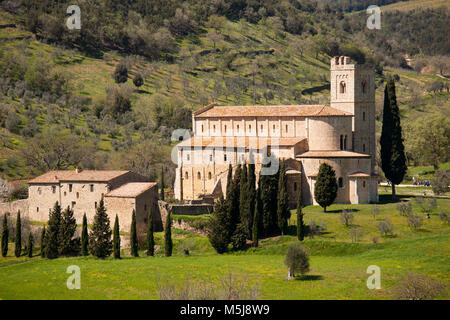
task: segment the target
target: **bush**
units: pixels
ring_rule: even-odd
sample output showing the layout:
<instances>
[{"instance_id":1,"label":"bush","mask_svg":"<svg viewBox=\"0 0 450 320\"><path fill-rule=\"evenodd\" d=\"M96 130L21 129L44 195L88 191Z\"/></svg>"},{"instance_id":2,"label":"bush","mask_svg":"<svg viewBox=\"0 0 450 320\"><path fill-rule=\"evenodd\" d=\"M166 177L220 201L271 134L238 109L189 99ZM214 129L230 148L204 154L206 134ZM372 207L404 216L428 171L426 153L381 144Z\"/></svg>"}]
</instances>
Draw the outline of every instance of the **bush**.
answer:
<instances>
[{"instance_id":1,"label":"bush","mask_svg":"<svg viewBox=\"0 0 450 320\"><path fill-rule=\"evenodd\" d=\"M114 72L114 79L116 83L123 83L127 81L128 77L128 69L125 63L120 62L116 67L115 71Z\"/></svg>"},{"instance_id":2,"label":"bush","mask_svg":"<svg viewBox=\"0 0 450 320\"><path fill-rule=\"evenodd\" d=\"M352 227L350 230L350 235L352 239L352 242L358 242L360 238L361 238L363 234L363 230L360 228L356 227Z\"/></svg>"},{"instance_id":3,"label":"bush","mask_svg":"<svg viewBox=\"0 0 450 320\"><path fill-rule=\"evenodd\" d=\"M326 230L326 226L325 223L321 222L319 226L314 220L310 222L308 226L308 235L312 240L316 235L320 235Z\"/></svg>"},{"instance_id":4,"label":"bush","mask_svg":"<svg viewBox=\"0 0 450 320\"><path fill-rule=\"evenodd\" d=\"M381 236L393 235L393 228L392 223L388 220L384 220L386 221L382 221L377 224L377 227L379 231Z\"/></svg>"},{"instance_id":5,"label":"bush","mask_svg":"<svg viewBox=\"0 0 450 320\"><path fill-rule=\"evenodd\" d=\"M450 223L450 214L449 216L446 212L445 213L442 209L439 214L439 216L442 222L447 223L447 224Z\"/></svg>"},{"instance_id":6,"label":"bush","mask_svg":"<svg viewBox=\"0 0 450 320\"><path fill-rule=\"evenodd\" d=\"M289 278L295 277L295 273L305 274L305 273L309 272L309 255L305 247L298 243L293 243L288 249L285 259L285 263L288 268L289 272Z\"/></svg>"},{"instance_id":7,"label":"bush","mask_svg":"<svg viewBox=\"0 0 450 320\"><path fill-rule=\"evenodd\" d=\"M412 214L408 216L407 220L408 224L411 229L416 229L421 227L423 223L423 218L424 217Z\"/></svg>"},{"instance_id":8,"label":"bush","mask_svg":"<svg viewBox=\"0 0 450 320\"><path fill-rule=\"evenodd\" d=\"M373 205L371 208L371 213L374 219L376 219L379 213L379 207L377 205Z\"/></svg>"},{"instance_id":9,"label":"bush","mask_svg":"<svg viewBox=\"0 0 450 320\"><path fill-rule=\"evenodd\" d=\"M397 209L399 212L401 216L407 216L411 215L412 211L412 205L410 201L406 201L408 202L401 202L397 204Z\"/></svg>"},{"instance_id":10,"label":"bush","mask_svg":"<svg viewBox=\"0 0 450 320\"><path fill-rule=\"evenodd\" d=\"M354 217L353 213L344 209L341 213L340 218L341 223L345 225L347 227L353 224Z\"/></svg>"},{"instance_id":11,"label":"bush","mask_svg":"<svg viewBox=\"0 0 450 320\"><path fill-rule=\"evenodd\" d=\"M433 192L437 195L443 194L449 191L450 179L450 171L438 171L435 175L435 176L432 182L432 188Z\"/></svg>"},{"instance_id":12,"label":"bush","mask_svg":"<svg viewBox=\"0 0 450 320\"><path fill-rule=\"evenodd\" d=\"M445 292L446 288L442 283L436 280L431 279L420 274L408 273L400 282L394 289L394 298L400 300L432 300L437 296Z\"/></svg>"}]
</instances>

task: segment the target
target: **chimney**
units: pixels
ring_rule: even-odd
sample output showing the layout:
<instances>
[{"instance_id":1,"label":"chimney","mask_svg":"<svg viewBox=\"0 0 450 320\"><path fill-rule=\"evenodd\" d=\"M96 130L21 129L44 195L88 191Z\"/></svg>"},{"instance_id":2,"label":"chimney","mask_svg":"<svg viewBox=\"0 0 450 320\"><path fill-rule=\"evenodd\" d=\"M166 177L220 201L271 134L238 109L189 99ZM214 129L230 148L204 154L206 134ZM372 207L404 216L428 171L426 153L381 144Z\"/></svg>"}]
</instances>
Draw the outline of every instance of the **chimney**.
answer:
<instances>
[{"instance_id":1,"label":"chimney","mask_svg":"<svg viewBox=\"0 0 450 320\"><path fill-rule=\"evenodd\" d=\"M77 174L81 172L82 170L83 169L79 166L77 166L75 170Z\"/></svg>"}]
</instances>

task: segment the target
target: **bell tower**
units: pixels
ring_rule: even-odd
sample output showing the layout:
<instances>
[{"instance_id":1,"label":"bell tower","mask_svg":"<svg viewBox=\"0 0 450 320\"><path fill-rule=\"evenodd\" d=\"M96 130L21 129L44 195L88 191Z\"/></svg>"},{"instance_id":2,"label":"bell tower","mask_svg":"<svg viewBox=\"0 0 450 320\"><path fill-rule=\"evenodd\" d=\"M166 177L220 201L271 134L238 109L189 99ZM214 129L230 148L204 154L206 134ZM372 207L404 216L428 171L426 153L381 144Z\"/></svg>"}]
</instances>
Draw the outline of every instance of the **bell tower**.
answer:
<instances>
[{"instance_id":1,"label":"bell tower","mask_svg":"<svg viewBox=\"0 0 450 320\"><path fill-rule=\"evenodd\" d=\"M331 96L330 107L353 114L352 127L352 144L354 152L369 154L372 156L372 174L374 171L376 150L375 135L375 86L374 71L367 69L362 65L352 64L349 57L344 56L332 57L331 64L330 91Z\"/></svg>"}]
</instances>

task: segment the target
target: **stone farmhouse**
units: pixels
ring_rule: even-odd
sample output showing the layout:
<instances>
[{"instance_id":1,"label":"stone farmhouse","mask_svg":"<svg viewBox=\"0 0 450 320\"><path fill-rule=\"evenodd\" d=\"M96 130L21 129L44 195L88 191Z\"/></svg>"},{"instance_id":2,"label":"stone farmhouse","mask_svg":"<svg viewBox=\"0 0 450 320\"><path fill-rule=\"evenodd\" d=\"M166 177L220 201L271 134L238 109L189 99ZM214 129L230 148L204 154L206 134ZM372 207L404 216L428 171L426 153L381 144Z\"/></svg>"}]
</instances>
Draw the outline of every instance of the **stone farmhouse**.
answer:
<instances>
[{"instance_id":1,"label":"stone farmhouse","mask_svg":"<svg viewBox=\"0 0 450 320\"><path fill-rule=\"evenodd\" d=\"M82 224L82 218L85 212L89 224L93 223L93 219L101 199L103 198L112 227L116 213L119 218L120 229L124 231L130 231L132 211L136 209L136 223L147 223L148 210L152 209L155 226L156 230L163 229L158 204L158 187L156 183L148 182L146 178L130 171L86 170L77 169L75 170L58 170L50 171L29 181L28 216L30 220L47 222L54 204L58 201L63 209L69 206L73 211L78 224Z\"/></svg>"},{"instance_id":2,"label":"stone farmhouse","mask_svg":"<svg viewBox=\"0 0 450 320\"><path fill-rule=\"evenodd\" d=\"M362 203L377 202L378 198L377 184L378 177L375 172L375 93L374 72L361 65L352 64L349 57L333 57L331 61L330 105L225 106L220 106L213 103L193 113L193 130L194 136L177 144L177 169L174 189L176 198L182 200L197 200L206 197L216 197L222 193L226 194L226 182L229 164L236 168L239 163L248 163L251 153L258 175L265 154L269 153L286 161L287 185L290 198L290 205L294 207L301 193L303 204L316 204L314 197L314 187L320 164L325 162L331 165L336 172L339 187L336 203Z\"/></svg>"}]
</instances>

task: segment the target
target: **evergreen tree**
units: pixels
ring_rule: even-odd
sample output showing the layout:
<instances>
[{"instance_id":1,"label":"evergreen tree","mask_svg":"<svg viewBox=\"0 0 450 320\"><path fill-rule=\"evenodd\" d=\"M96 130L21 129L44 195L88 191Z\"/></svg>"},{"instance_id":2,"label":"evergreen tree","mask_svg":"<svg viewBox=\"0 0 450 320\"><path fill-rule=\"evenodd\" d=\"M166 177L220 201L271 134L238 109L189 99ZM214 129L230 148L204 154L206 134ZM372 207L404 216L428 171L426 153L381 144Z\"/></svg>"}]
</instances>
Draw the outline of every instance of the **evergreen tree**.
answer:
<instances>
[{"instance_id":1,"label":"evergreen tree","mask_svg":"<svg viewBox=\"0 0 450 320\"><path fill-rule=\"evenodd\" d=\"M227 214L226 221L222 221L225 225L227 229L228 233L224 234L228 236L227 243L231 242L231 237L235 230L240 220L240 193L241 169L241 165L239 164L236 169L229 191L227 190L226 208L228 213Z\"/></svg>"},{"instance_id":2,"label":"evergreen tree","mask_svg":"<svg viewBox=\"0 0 450 320\"><path fill-rule=\"evenodd\" d=\"M316 201L319 205L323 207L325 213L326 211L326 207L330 206L334 201L336 199L338 187L336 180L335 172L330 165L323 163L319 166L319 171L316 183L314 189L314 196Z\"/></svg>"},{"instance_id":3,"label":"evergreen tree","mask_svg":"<svg viewBox=\"0 0 450 320\"><path fill-rule=\"evenodd\" d=\"M5 213L3 218L2 233L1 242L2 256L5 257L6 257L8 250L9 232L8 227L7 216Z\"/></svg>"},{"instance_id":4,"label":"evergreen tree","mask_svg":"<svg viewBox=\"0 0 450 320\"><path fill-rule=\"evenodd\" d=\"M119 220L117 214L116 214L114 226L113 237L113 255L115 259L120 259L120 239L119 224Z\"/></svg>"},{"instance_id":5,"label":"evergreen tree","mask_svg":"<svg viewBox=\"0 0 450 320\"><path fill-rule=\"evenodd\" d=\"M84 212L82 223L81 245L81 254L84 256L88 256L89 253L88 248L88 241L89 243L88 233L87 218L85 213Z\"/></svg>"},{"instance_id":6,"label":"evergreen tree","mask_svg":"<svg viewBox=\"0 0 450 320\"><path fill-rule=\"evenodd\" d=\"M52 211L50 212L48 224L48 228L46 232L45 256L49 259L53 259L59 257L59 247L58 243L59 231L61 220L61 208L58 202L56 202Z\"/></svg>"},{"instance_id":7,"label":"evergreen tree","mask_svg":"<svg viewBox=\"0 0 450 320\"><path fill-rule=\"evenodd\" d=\"M401 183L407 170L402 134L402 130L400 122L400 117L399 110L396 99L395 82L393 78L390 78L387 83L385 89L383 113L383 118L382 131L380 139L380 149L382 168L386 178L391 181L392 191L392 198L396 199L395 189L395 185Z\"/></svg>"},{"instance_id":8,"label":"evergreen tree","mask_svg":"<svg viewBox=\"0 0 450 320\"><path fill-rule=\"evenodd\" d=\"M164 167L162 167L161 172L161 187L160 196L160 200L164 201L165 200L164 189L165 185L164 187Z\"/></svg>"},{"instance_id":9,"label":"evergreen tree","mask_svg":"<svg viewBox=\"0 0 450 320\"><path fill-rule=\"evenodd\" d=\"M256 182L255 165L252 151L250 153L250 158L248 167L247 182L247 205L246 207L248 211L246 215L244 213L245 219L243 222L245 227L248 240L253 238L252 232L253 224L253 219L255 214L256 188Z\"/></svg>"},{"instance_id":10,"label":"evergreen tree","mask_svg":"<svg viewBox=\"0 0 450 320\"><path fill-rule=\"evenodd\" d=\"M147 256L154 256L154 248L155 244L154 237L153 231L154 233L153 224L153 218L152 211L150 208L148 215L147 235L147 243L148 247L147 252Z\"/></svg>"},{"instance_id":11,"label":"evergreen tree","mask_svg":"<svg viewBox=\"0 0 450 320\"><path fill-rule=\"evenodd\" d=\"M246 242L247 236L246 229L243 223L239 223L231 239L233 250L244 250L246 246Z\"/></svg>"},{"instance_id":12,"label":"evergreen tree","mask_svg":"<svg viewBox=\"0 0 450 320\"><path fill-rule=\"evenodd\" d=\"M94 221L91 232L89 234L89 249L91 254L99 258L104 258L109 256L112 252L112 244L111 237L112 231L110 227L110 221L104 206L104 202L103 198L102 198L94 216Z\"/></svg>"},{"instance_id":13,"label":"evergreen tree","mask_svg":"<svg viewBox=\"0 0 450 320\"><path fill-rule=\"evenodd\" d=\"M31 232L29 233L28 244L28 257L31 258L32 258L33 246L34 242L33 237Z\"/></svg>"},{"instance_id":14,"label":"evergreen tree","mask_svg":"<svg viewBox=\"0 0 450 320\"><path fill-rule=\"evenodd\" d=\"M40 253L42 258L45 258L45 252L46 234L46 228L45 225L42 229L40 243Z\"/></svg>"},{"instance_id":15,"label":"evergreen tree","mask_svg":"<svg viewBox=\"0 0 450 320\"><path fill-rule=\"evenodd\" d=\"M164 229L165 243L165 253L166 257L170 257L172 254L173 245L172 241L171 232L171 225L172 221L171 218L170 213L168 213L166 218L165 231Z\"/></svg>"},{"instance_id":16,"label":"evergreen tree","mask_svg":"<svg viewBox=\"0 0 450 320\"><path fill-rule=\"evenodd\" d=\"M128 70L125 64L123 63L119 63L116 67L116 68L114 72L114 79L116 83L123 83L127 81L128 77Z\"/></svg>"},{"instance_id":17,"label":"evergreen tree","mask_svg":"<svg viewBox=\"0 0 450 320\"><path fill-rule=\"evenodd\" d=\"M217 253L221 254L227 251L230 240L229 227L229 205L231 204L227 201L225 201L222 196L217 202L214 207L214 211L209 221L208 228L208 238L211 244Z\"/></svg>"},{"instance_id":18,"label":"evergreen tree","mask_svg":"<svg viewBox=\"0 0 450 320\"><path fill-rule=\"evenodd\" d=\"M302 211L302 203L301 198L301 194L300 192L297 204L297 237L299 241L303 241L305 236L306 231L306 227L304 223L304 215Z\"/></svg>"},{"instance_id":19,"label":"evergreen tree","mask_svg":"<svg viewBox=\"0 0 450 320\"><path fill-rule=\"evenodd\" d=\"M260 175L260 183L262 208L262 215L263 235L268 236L274 234L278 232L277 215L277 202L278 184L278 180L279 170L276 174L268 175ZM271 163L263 165L263 167L269 167ZM274 161L273 159L270 161Z\"/></svg>"},{"instance_id":20,"label":"evergreen tree","mask_svg":"<svg viewBox=\"0 0 450 320\"><path fill-rule=\"evenodd\" d=\"M240 223L245 220L246 220L248 213L248 209L247 195L248 197L247 190L247 165L244 163L242 166L240 182L240 186L239 211L239 223Z\"/></svg>"},{"instance_id":21,"label":"evergreen tree","mask_svg":"<svg viewBox=\"0 0 450 320\"><path fill-rule=\"evenodd\" d=\"M17 216L16 223L15 242L15 255L16 257L20 257L22 251L22 247L21 228L21 222L20 211L18 211Z\"/></svg>"},{"instance_id":22,"label":"evergreen tree","mask_svg":"<svg viewBox=\"0 0 450 320\"><path fill-rule=\"evenodd\" d=\"M259 187L256 193L255 204L255 212L253 221L252 234L253 247L258 247L259 237L260 239L260 233L261 215L262 207L260 194L260 190Z\"/></svg>"},{"instance_id":23,"label":"evergreen tree","mask_svg":"<svg viewBox=\"0 0 450 320\"><path fill-rule=\"evenodd\" d=\"M285 165L284 161L281 161L280 164L278 186L277 209L278 226L281 231L282 236L287 230L288 219L290 218L290 213L288 199L288 193L287 193Z\"/></svg>"},{"instance_id":24,"label":"evergreen tree","mask_svg":"<svg viewBox=\"0 0 450 320\"><path fill-rule=\"evenodd\" d=\"M136 214L134 208L132 214L131 227L130 236L131 246L130 248L132 256L137 257L139 256L138 251L138 243L136 227Z\"/></svg>"},{"instance_id":25,"label":"evergreen tree","mask_svg":"<svg viewBox=\"0 0 450 320\"><path fill-rule=\"evenodd\" d=\"M139 88L140 87L144 84L144 80L141 74L139 73L137 73L133 80L134 85Z\"/></svg>"},{"instance_id":26,"label":"evergreen tree","mask_svg":"<svg viewBox=\"0 0 450 320\"><path fill-rule=\"evenodd\" d=\"M75 234L77 225L76 224L76 219L74 218L74 214L73 209L72 211L69 206L63 211L61 218L59 230L58 240L59 250L59 255L67 256L72 255L79 252L78 248L74 248L74 242L72 239Z\"/></svg>"}]
</instances>

